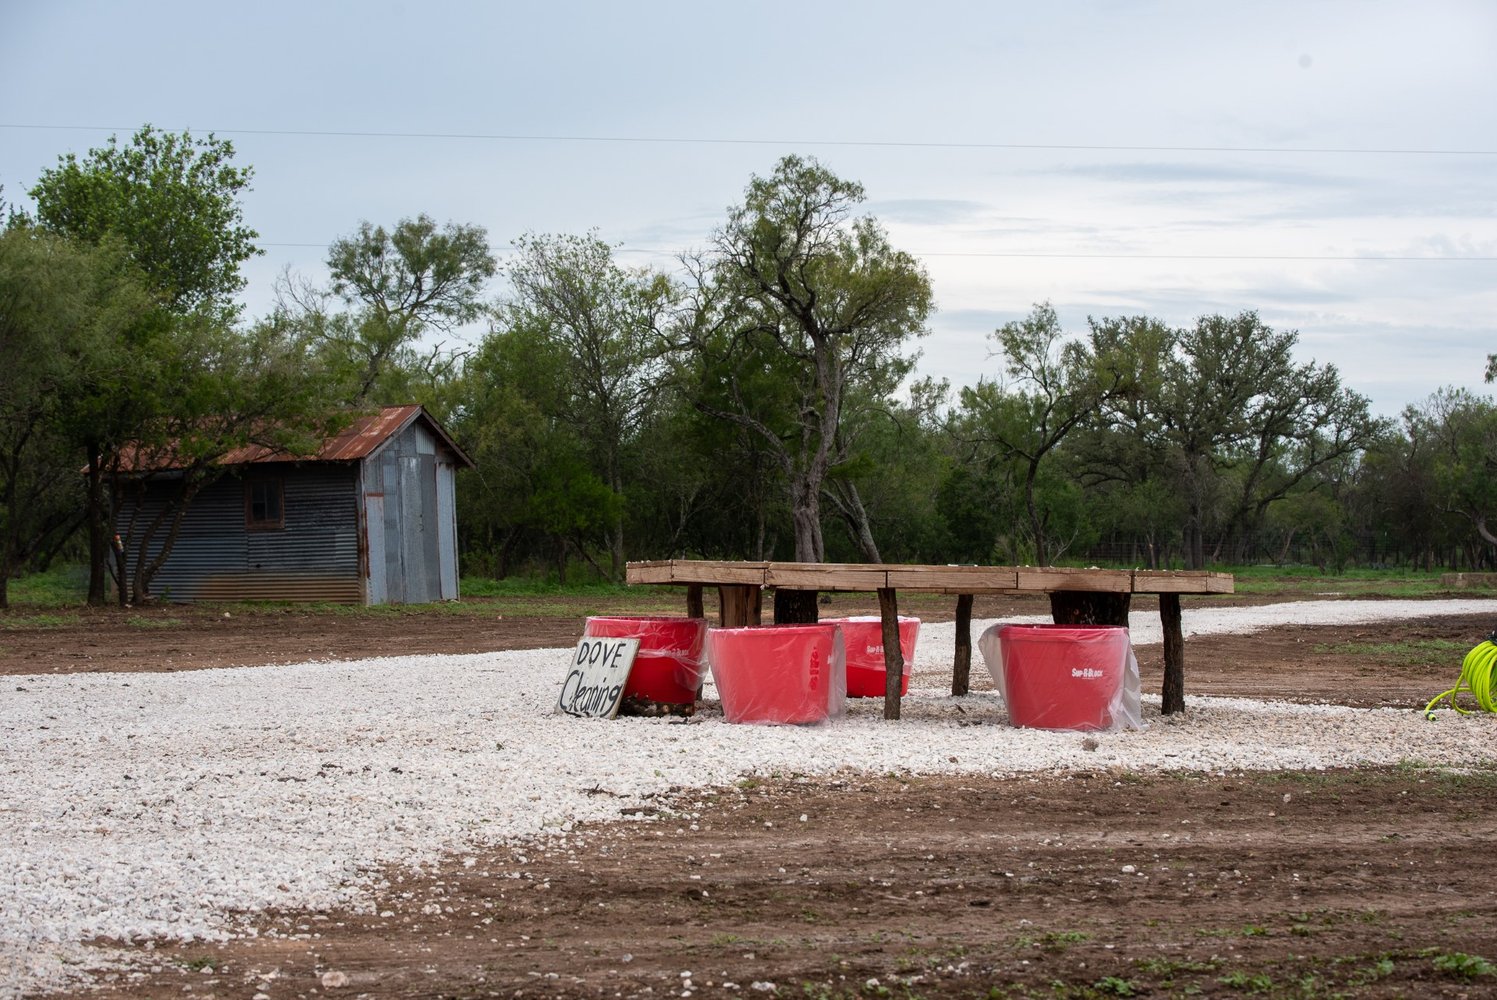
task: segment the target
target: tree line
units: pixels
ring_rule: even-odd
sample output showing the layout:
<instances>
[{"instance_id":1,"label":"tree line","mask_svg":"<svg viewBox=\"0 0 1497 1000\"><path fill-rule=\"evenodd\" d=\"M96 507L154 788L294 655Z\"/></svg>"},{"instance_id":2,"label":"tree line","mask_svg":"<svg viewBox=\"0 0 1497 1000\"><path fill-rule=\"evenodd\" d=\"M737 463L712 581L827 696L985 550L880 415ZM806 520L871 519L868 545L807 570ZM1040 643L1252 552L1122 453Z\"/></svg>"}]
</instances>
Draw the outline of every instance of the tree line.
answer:
<instances>
[{"instance_id":1,"label":"tree line","mask_svg":"<svg viewBox=\"0 0 1497 1000\"><path fill-rule=\"evenodd\" d=\"M859 207L865 191L814 160L789 155L749 182L720 225L669 269L625 267L598 234L522 234L502 269L482 227L417 218L360 227L328 247L325 285L285 272L269 315L250 318L236 302L259 235L245 224L240 199L253 179L228 142L145 127L125 142L63 156L28 189L34 208L7 205L0 240L0 607L10 578L70 558L90 565L89 601L150 599L152 580L197 492L233 470L216 461L233 448L256 443L294 456L376 405L421 402L450 430L478 467L458 479L458 525L465 570L487 575L582 572L617 581L627 560L670 557L1011 564L1082 560L1159 567L1259 561L1481 567L1493 564L1497 406L1489 397L1449 388L1386 421L1329 366L1296 358L1297 334L1270 328L1253 312L1205 316L1182 328L1145 315L1090 318L1084 330L1066 331L1048 303L997 329L974 358L976 381L958 388L913 376L936 299L924 268ZM118 513L145 471L170 469L177 497L148 524L121 523ZM452 346L452 335L482 322L488 331L472 346Z\"/></svg>"}]
</instances>

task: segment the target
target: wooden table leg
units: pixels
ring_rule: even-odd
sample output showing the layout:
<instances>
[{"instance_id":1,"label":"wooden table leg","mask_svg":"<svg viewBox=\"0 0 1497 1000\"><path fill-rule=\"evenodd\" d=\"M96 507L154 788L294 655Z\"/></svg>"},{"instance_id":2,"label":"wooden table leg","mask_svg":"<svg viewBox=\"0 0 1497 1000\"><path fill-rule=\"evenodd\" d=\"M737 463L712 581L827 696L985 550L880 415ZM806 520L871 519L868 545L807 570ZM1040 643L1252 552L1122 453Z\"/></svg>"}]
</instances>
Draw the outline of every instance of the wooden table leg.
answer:
<instances>
[{"instance_id":1,"label":"wooden table leg","mask_svg":"<svg viewBox=\"0 0 1497 1000\"><path fill-rule=\"evenodd\" d=\"M725 628L742 627L761 624L761 587L754 585L722 585L718 587L719 597L719 625Z\"/></svg>"},{"instance_id":2,"label":"wooden table leg","mask_svg":"<svg viewBox=\"0 0 1497 1000\"><path fill-rule=\"evenodd\" d=\"M687 616L691 618L704 618L703 588L701 584L689 584L687 588Z\"/></svg>"},{"instance_id":3,"label":"wooden table leg","mask_svg":"<svg viewBox=\"0 0 1497 1000\"><path fill-rule=\"evenodd\" d=\"M1162 697L1162 713L1166 715L1184 711L1184 649L1180 599L1178 594L1166 593L1159 595L1160 614L1163 634L1164 670Z\"/></svg>"},{"instance_id":4,"label":"wooden table leg","mask_svg":"<svg viewBox=\"0 0 1497 1000\"><path fill-rule=\"evenodd\" d=\"M971 629L971 621L974 598L972 594L962 594L958 596L955 623L955 653L953 670L952 693L955 697L969 693L970 669L972 648Z\"/></svg>"},{"instance_id":5,"label":"wooden table leg","mask_svg":"<svg viewBox=\"0 0 1497 1000\"><path fill-rule=\"evenodd\" d=\"M880 608L886 684L884 716L885 720L898 720L901 715L901 690L903 679L904 663L900 641L896 594L893 588L881 588L877 590Z\"/></svg>"}]
</instances>

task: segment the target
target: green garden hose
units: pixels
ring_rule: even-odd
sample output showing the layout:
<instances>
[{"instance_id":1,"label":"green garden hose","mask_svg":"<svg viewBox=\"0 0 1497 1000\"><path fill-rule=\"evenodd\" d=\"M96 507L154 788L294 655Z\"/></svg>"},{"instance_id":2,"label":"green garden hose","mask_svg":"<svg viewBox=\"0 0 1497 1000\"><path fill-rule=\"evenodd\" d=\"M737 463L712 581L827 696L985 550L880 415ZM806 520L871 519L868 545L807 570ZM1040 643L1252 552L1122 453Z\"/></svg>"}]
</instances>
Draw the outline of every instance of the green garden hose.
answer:
<instances>
[{"instance_id":1,"label":"green garden hose","mask_svg":"<svg viewBox=\"0 0 1497 1000\"><path fill-rule=\"evenodd\" d=\"M1480 709L1489 713L1497 712L1497 702L1494 698L1494 670L1497 666L1497 632L1478 645L1464 656L1461 675L1456 686L1431 700L1425 708L1425 717L1433 721L1435 705L1449 697L1451 707L1461 714L1472 714L1457 703L1457 695L1464 690L1471 693Z\"/></svg>"}]
</instances>

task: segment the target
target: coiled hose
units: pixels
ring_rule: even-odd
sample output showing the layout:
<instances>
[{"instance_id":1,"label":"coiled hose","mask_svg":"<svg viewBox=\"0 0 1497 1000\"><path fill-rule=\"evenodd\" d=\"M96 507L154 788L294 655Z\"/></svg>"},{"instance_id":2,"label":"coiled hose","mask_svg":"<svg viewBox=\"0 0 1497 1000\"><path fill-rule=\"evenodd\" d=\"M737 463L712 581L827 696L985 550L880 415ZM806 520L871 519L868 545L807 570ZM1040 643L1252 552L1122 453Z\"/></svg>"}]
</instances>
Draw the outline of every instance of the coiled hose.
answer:
<instances>
[{"instance_id":1,"label":"coiled hose","mask_svg":"<svg viewBox=\"0 0 1497 1000\"><path fill-rule=\"evenodd\" d=\"M1426 718L1433 720L1435 705L1449 697L1451 708L1461 714L1472 714L1457 703L1457 696L1463 691L1469 691L1482 711L1497 712L1497 702L1494 698L1494 670L1497 666L1497 632L1467 653L1463 660L1461 674L1455 687L1437 696L1428 703L1425 710Z\"/></svg>"}]
</instances>

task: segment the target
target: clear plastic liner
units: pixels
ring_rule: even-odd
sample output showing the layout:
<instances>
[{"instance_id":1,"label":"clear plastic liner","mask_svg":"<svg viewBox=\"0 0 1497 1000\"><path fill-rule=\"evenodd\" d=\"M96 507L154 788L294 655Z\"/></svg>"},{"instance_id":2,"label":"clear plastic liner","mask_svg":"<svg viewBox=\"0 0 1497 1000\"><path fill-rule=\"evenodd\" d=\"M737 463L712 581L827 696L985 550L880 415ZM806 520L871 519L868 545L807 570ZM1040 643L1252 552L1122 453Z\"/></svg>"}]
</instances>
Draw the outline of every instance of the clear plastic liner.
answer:
<instances>
[{"instance_id":1,"label":"clear plastic liner","mask_svg":"<svg viewBox=\"0 0 1497 1000\"><path fill-rule=\"evenodd\" d=\"M842 630L846 656L847 697L885 697L886 675L881 616L856 616L851 617L822 619L821 624L837 624ZM901 682L901 694L907 694L910 676L921 622L919 618L900 616L898 620L899 642L903 660L903 674Z\"/></svg>"},{"instance_id":2,"label":"clear plastic liner","mask_svg":"<svg viewBox=\"0 0 1497 1000\"><path fill-rule=\"evenodd\" d=\"M979 650L1009 710L1011 724L1019 727L1073 730L1143 729L1140 698L1141 686L1139 670L1125 626L1005 625L1000 623L987 629L978 640Z\"/></svg>"},{"instance_id":3,"label":"clear plastic liner","mask_svg":"<svg viewBox=\"0 0 1497 1000\"><path fill-rule=\"evenodd\" d=\"M727 721L731 723L812 724L844 715L846 692L845 653L841 630L834 624L800 624L708 629L707 646L710 667Z\"/></svg>"},{"instance_id":4,"label":"clear plastic liner","mask_svg":"<svg viewBox=\"0 0 1497 1000\"><path fill-rule=\"evenodd\" d=\"M589 638L639 638L640 646L624 690L624 698L639 697L650 701L674 704L693 704L697 699L703 681L702 659L707 629L706 619L700 618L671 617L600 616L587 618L584 633Z\"/></svg>"}]
</instances>

